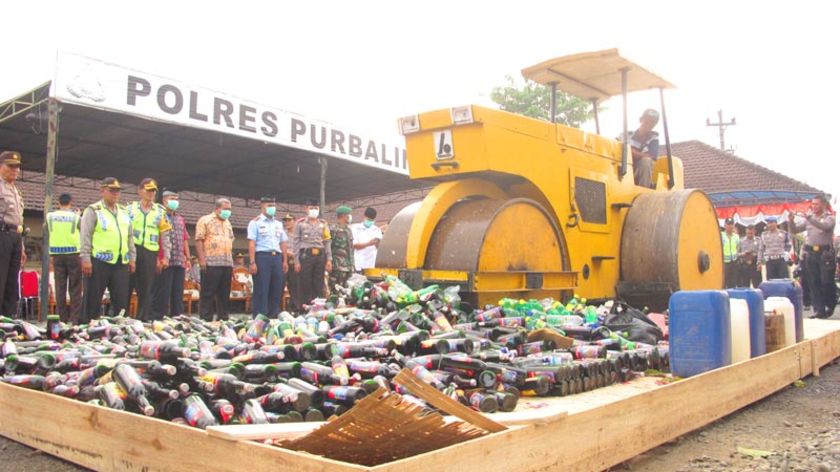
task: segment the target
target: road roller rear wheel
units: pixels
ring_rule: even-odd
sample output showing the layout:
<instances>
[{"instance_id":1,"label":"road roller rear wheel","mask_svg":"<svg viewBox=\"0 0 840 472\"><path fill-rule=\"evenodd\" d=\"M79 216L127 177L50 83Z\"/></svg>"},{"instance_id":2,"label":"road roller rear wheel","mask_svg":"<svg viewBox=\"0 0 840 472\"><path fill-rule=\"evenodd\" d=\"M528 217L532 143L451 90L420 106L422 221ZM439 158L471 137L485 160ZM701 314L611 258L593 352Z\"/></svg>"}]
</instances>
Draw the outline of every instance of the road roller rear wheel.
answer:
<instances>
[{"instance_id":1,"label":"road roller rear wheel","mask_svg":"<svg viewBox=\"0 0 840 472\"><path fill-rule=\"evenodd\" d=\"M679 290L719 289L723 287L722 243L719 234L717 217L712 204L706 195L697 189L680 191L647 193L640 195L634 200L626 218L622 234L620 259L621 269L621 281L618 288L619 295L630 303L639 306L647 306L655 310L665 310L670 293Z\"/></svg>"},{"instance_id":2,"label":"road roller rear wheel","mask_svg":"<svg viewBox=\"0 0 840 472\"><path fill-rule=\"evenodd\" d=\"M530 199L518 198L506 200L476 198L462 200L451 207L436 227L429 242L424 267L428 270L442 270L476 272L558 272L566 270L568 258L562 235L547 211L538 203ZM503 286L477 293L473 301L480 305L495 303L502 297L537 297L548 296L559 297L561 293L550 293L536 290L527 293L519 292L505 292Z\"/></svg>"}]
</instances>

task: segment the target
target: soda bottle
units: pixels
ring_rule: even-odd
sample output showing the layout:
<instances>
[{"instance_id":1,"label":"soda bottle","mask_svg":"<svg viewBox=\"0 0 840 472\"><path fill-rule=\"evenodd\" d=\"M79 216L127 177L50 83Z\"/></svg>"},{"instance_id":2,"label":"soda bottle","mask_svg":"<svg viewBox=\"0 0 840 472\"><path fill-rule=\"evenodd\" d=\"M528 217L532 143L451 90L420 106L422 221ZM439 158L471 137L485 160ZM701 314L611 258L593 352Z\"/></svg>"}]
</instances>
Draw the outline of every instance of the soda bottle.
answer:
<instances>
[{"instance_id":1,"label":"soda bottle","mask_svg":"<svg viewBox=\"0 0 840 472\"><path fill-rule=\"evenodd\" d=\"M234 376L230 374L225 374L208 372L199 379L205 383L205 390L217 395L234 396L246 395L254 391L254 385L240 381Z\"/></svg>"},{"instance_id":2,"label":"soda bottle","mask_svg":"<svg viewBox=\"0 0 840 472\"><path fill-rule=\"evenodd\" d=\"M256 342L262 337L270 321L268 317L262 314L257 314L248 324L246 332L242 339L248 342Z\"/></svg>"},{"instance_id":3,"label":"soda bottle","mask_svg":"<svg viewBox=\"0 0 840 472\"><path fill-rule=\"evenodd\" d=\"M328 385L321 388L327 400L336 403L352 406L357 401L365 397L367 393L364 389L356 387L338 386L332 385Z\"/></svg>"},{"instance_id":4,"label":"soda bottle","mask_svg":"<svg viewBox=\"0 0 840 472\"><path fill-rule=\"evenodd\" d=\"M0 378L0 381L13 385L34 390L43 390L45 383L45 377L40 375L22 374L18 375L14 375Z\"/></svg>"},{"instance_id":5,"label":"soda bottle","mask_svg":"<svg viewBox=\"0 0 840 472\"><path fill-rule=\"evenodd\" d=\"M215 426L219 424L212 412L207 406L200 396L196 394L193 394L184 399L184 417L189 425L203 429L205 429L209 426Z\"/></svg>"},{"instance_id":6,"label":"soda bottle","mask_svg":"<svg viewBox=\"0 0 840 472\"><path fill-rule=\"evenodd\" d=\"M288 379L287 385L300 391L308 394L310 398L310 405L314 408L320 408L324 402L324 394L319 388L303 380L296 378Z\"/></svg>"},{"instance_id":7,"label":"soda bottle","mask_svg":"<svg viewBox=\"0 0 840 472\"><path fill-rule=\"evenodd\" d=\"M265 412L259 402L255 399L249 399L244 402L242 409L241 417L243 424L266 424L269 422Z\"/></svg>"},{"instance_id":8,"label":"soda bottle","mask_svg":"<svg viewBox=\"0 0 840 472\"><path fill-rule=\"evenodd\" d=\"M183 420L184 412L184 402L180 399L165 399L157 404L155 408L160 418L171 421L178 419Z\"/></svg>"},{"instance_id":9,"label":"soda bottle","mask_svg":"<svg viewBox=\"0 0 840 472\"><path fill-rule=\"evenodd\" d=\"M144 341L140 344L139 353L140 357L147 359L156 360L167 363L173 363L177 362L179 358L189 358L190 354L189 349L180 347L177 342L169 341Z\"/></svg>"},{"instance_id":10,"label":"soda bottle","mask_svg":"<svg viewBox=\"0 0 840 472\"><path fill-rule=\"evenodd\" d=\"M18 351L15 343L11 338L7 338L0 347L0 357L6 358L11 355L17 355Z\"/></svg>"},{"instance_id":11,"label":"soda bottle","mask_svg":"<svg viewBox=\"0 0 840 472\"><path fill-rule=\"evenodd\" d=\"M491 413L497 411L499 407L496 397L476 390L468 394L468 403L474 410L485 413Z\"/></svg>"},{"instance_id":12,"label":"soda bottle","mask_svg":"<svg viewBox=\"0 0 840 472\"><path fill-rule=\"evenodd\" d=\"M57 385L48 392L68 398L76 398L80 392L80 388L75 385L70 386L66 385Z\"/></svg>"},{"instance_id":13,"label":"soda bottle","mask_svg":"<svg viewBox=\"0 0 840 472\"><path fill-rule=\"evenodd\" d=\"M334 356L331 361L331 367L336 376L349 378L350 376L349 370L347 365L344 360L341 356Z\"/></svg>"},{"instance_id":14,"label":"soda bottle","mask_svg":"<svg viewBox=\"0 0 840 472\"><path fill-rule=\"evenodd\" d=\"M147 391L142 379L133 367L127 364L120 363L115 366L112 372L114 379L131 400L135 402L143 414L147 416L153 415L155 411L153 406L150 403L147 397Z\"/></svg>"},{"instance_id":15,"label":"soda bottle","mask_svg":"<svg viewBox=\"0 0 840 472\"><path fill-rule=\"evenodd\" d=\"M216 399L211 401L210 408L220 423L224 425L229 424L235 415L235 409L233 404L229 401L225 399Z\"/></svg>"},{"instance_id":16,"label":"soda bottle","mask_svg":"<svg viewBox=\"0 0 840 472\"><path fill-rule=\"evenodd\" d=\"M142 381L149 397L154 400L161 401L168 399L176 399L180 397L180 393L179 390L165 388L156 382L154 381L143 379ZM189 389L188 385L186 389Z\"/></svg>"},{"instance_id":17,"label":"soda bottle","mask_svg":"<svg viewBox=\"0 0 840 472\"><path fill-rule=\"evenodd\" d=\"M107 407L118 410L125 410L124 398L126 397L126 393L114 382L109 382L99 387L99 398Z\"/></svg>"},{"instance_id":18,"label":"soda bottle","mask_svg":"<svg viewBox=\"0 0 840 472\"><path fill-rule=\"evenodd\" d=\"M340 377L333 372L332 368L318 364L308 362L304 362L301 364L300 375L301 379L316 384L347 385L349 381L348 377Z\"/></svg>"},{"instance_id":19,"label":"soda bottle","mask_svg":"<svg viewBox=\"0 0 840 472\"><path fill-rule=\"evenodd\" d=\"M61 336L62 329L60 319L58 315L47 315L47 324L46 328L47 330L48 338L54 340L59 340Z\"/></svg>"}]
</instances>

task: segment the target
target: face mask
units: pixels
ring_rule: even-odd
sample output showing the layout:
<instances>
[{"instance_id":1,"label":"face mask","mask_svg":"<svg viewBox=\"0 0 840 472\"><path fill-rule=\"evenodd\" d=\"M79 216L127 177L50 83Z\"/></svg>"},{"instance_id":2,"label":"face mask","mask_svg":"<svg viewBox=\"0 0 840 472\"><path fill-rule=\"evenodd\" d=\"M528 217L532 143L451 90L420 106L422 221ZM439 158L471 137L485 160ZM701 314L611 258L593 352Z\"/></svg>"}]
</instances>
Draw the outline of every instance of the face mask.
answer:
<instances>
[{"instance_id":1,"label":"face mask","mask_svg":"<svg viewBox=\"0 0 840 472\"><path fill-rule=\"evenodd\" d=\"M231 210L227 209L222 209L219 214L220 218L224 219L222 220L228 220L231 215Z\"/></svg>"},{"instance_id":2,"label":"face mask","mask_svg":"<svg viewBox=\"0 0 840 472\"><path fill-rule=\"evenodd\" d=\"M319 209L311 209L309 210L308 211L308 216L311 218L317 218L319 215Z\"/></svg>"},{"instance_id":3,"label":"face mask","mask_svg":"<svg viewBox=\"0 0 840 472\"><path fill-rule=\"evenodd\" d=\"M367 228L369 228L373 226L374 222L375 221L369 220L365 220L364 222L364 226Z\"/></svg>"},{"instance_id":4,"label":"face mask","mask_svg":"<svg viewBox=\"0 0 840 472\"><path fill-rule=\"evenodd\" d=\"M171 199L167 201L167 206L170 210L175 211L179 208L179 202L180 201Z\"/></svg>"},{"instance_id":5,"label":"face mask","mask_svg":"<svg viewBox=\"0 0 840 472\"><path fill-rule=\"evenodd\" d=\"M268 206L270 207L266 207L266 213L267 215L272 217L275 216L276 211L276 207L272 206Z\"/></svg>"}]
</instances>

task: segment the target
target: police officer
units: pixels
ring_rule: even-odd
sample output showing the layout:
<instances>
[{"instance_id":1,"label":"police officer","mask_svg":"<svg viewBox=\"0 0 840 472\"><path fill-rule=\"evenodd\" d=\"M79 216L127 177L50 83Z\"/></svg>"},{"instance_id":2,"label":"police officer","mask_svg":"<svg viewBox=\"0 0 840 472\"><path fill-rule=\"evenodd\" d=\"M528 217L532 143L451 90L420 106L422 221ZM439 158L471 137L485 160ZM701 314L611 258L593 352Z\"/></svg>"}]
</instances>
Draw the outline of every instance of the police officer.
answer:
<instances>
[{"instance_id":1,"label":"police officer","mask_svg":"<svg viewBox=\"0 0 840 472\"><path fill-rule=\"evenodd\" d=\"M323 296L324 288L324 271L332 271L331 237L328 225L325 221L319 218L319 204L315 201L310 199L307 203L307 217L297 221L294 231L293 243L298 253L298 259L295 264L295 271L299 273L300 295L299 303L304 304L310 303L313 299Z\"/></svg>"},{"instance_id":2,"label":"police officer","mask_svg":"<svg viewBox=\"0 0 840 472\"><path fill-rule=\"evenodd\" d=\"M284 281L288 289L290 299L288 305L283 308L288 311L295 311L299 306L298 302L299 296L299 273L294 270L295 262L297 259L297 251L294 246L293 239L295 224L295 220L291 214L287 213L282 219L285 231L289 238L286 249L286 259L288 267L292 269L285 273Z\"/></svg>"},{"instance_id":3,"label":"police officer","mask_svg":"<svg viewBox=\"0 0 840 472\"><path fill-rule=\"evenodd\" d=\"M725 229L721 234L723 250L725 284L725 288L735 288L739 281L740 265L738 261L738 257L740 250L740 238L737 232L734 231L734 220L728 217L725 221Z\"/></svg>"},{"instance_id":4,"label":"police officer","mask_svg":"<svg viewBox=\"0 0 840 472\"><path fill-rule=\"evenodd\" d=\"M17 306L19 291L18 282L19 272L26 259L22 238L23 228L23 199L15 184L20 173L21 155L14 151L5 151L0 154L0 219L0 275L0 315L13 316L17 313Z\"/></svg>"},{"instance_id":5,"label":"police officer","mask_svg":"<svg viewBox=\"0 0 840 472\"><path fill-rule=\"evenodd\" d=\"M80 250L80 215L72 209L72 197L68 192L59 196L59 209L47 214L47 228L49 236L49 253L53 263L55 282L54 293L58 313L62 321L75 323L79 321L82 299L82 288L81 265L79 254ZM66 293L70 293L70 303L68 307Z\"/></svg>"},{"instance_id":6,"label":"police officer","mask_svg":"<svg viewBox=\"0 0 840 472\"><path fill-rule=\"evenodd\" d=\"M751 283L753 288L758 288L762 281L761 266L762 261L758 257L762 251L762 243L760 238L756 237L755 232L755 226L749 225L746 229L746 233L745 237L740 239L739 260L741 265L739 286L743 287L750 288Z\"/></svg>"},{"instance_id":7,"label":"police officer","mask_svg":"<svg viewBox=\"0 0 840 472\"><path fill-rule=\"evenodd\" d=\"M146 321L151 321L152 315L153 287L156 275L168 268L171 248L170 238L162 237L162 233L169 232L172 228L166 216L166 210L159 204L154 202L158 188L156 182L150 178L144 178L138 187L139 201L132 202L127 208L132 222L132 232L137 255L136 260L136 270L130 285L136 289L138 302L137 318ZM162 249L163 257L158 261L158 252Z\"/></svg>"},{"instance_id":8,"label":"police officer","mask_svg":"<svg viewBox=\"0 0 840 472\"><path fill-rule=\"evenodd\" d=\"M835 253L833 243L833 234L836 221L833 213L829 212L829 206L827 198L821 195L814 198L811 203L811 210L806 214L789 214L789 227L792 233L806 231L805 245L803 253L804 273L810 293L810 299L814 314L811 318L828 318L832 316L837 302L836 297L836 288L834 280L835 268ZM799 216L802 220L797 224L795 216Z\"/></svg>"},{"instance_id":9,"label":"police officer","mask_svg":"<svg viewBox=\"0 0 840 472\"><path fill-rule=\"evenodd\" d=\"M134 272L136 255L134 239L131 235L131 219L126 208L118 203L121 190L121 183L111 176L101 182L102 200L86 208L81 219L81 246L80 253L82 272L85 278L84 303L81 322L86 323L99 315L103 293L107 287L110 294L110 302L114 314L118 314L128 306L129 292L129 275Z\"/></svg>"},{"instance_id":10,"label":"police officer","mask_svg":"<svg viewBox=\"0 0 840 472\"><path fill-rule=\"evenodd\" d=\"M330 291L334 291L336 285L344 286L347 280L353 273L355 268L354 259L354 246L353 233L350 224L352 219L351 210L348 206L339 206L336 211L337 219L337 223L330 226L331 239L332 265L332 270L329 277L330 282L328 287Z\"/></svg>"},{"instance_id":11,"label":"police officer","mask_svg":"<svg viewBox=\"0 0 840 472\"><path fill-rule=\"evenodd\" d=\"M776 217L771 216L766 218L767 227L761 236L762 244L762 252L759 259L765 263L766 271L766 276L768 280L777 279L785 279L789 278L789 274L787 262L791 248L791 239L788 233L778 228L778 222Z\"/></svg>"},{"instance_id":12,"label":"police officer","mask_svg":"<svg viewBox=\"0 0 840 472\"><path fill-rule=\"evenodd\" d=\"M282 222L275 218L276 210L276 202L274 197L261 197L261 213L248 223L247 236L249 241L250 271L254 279L254 291L252 299L252 315L262 314L272 317L279 315L282 295L284 272L288 271L286 256L288 238Z\"/></svg>"}]
</instances>

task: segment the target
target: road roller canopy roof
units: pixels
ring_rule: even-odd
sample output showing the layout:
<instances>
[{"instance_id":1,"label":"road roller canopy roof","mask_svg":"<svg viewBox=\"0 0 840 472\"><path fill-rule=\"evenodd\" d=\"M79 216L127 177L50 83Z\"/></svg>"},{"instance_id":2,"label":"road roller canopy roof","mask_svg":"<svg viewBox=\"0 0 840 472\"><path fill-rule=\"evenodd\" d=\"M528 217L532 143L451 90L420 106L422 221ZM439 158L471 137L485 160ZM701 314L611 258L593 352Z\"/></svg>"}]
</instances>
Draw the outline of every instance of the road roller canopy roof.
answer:
<instances>
[{"instance_id":1,"label":"road roller canopy roof","mask_svg":"<svg viewBox=\"0 0 840 472\"><path fill-rule=\"evenodd\" d=\"M396 135L391 139L366 135L328 123L212 90L72 54L60 54L54 80L0 104L0 148L21 151L24 170L44 172L48 145L49 102L54 99L60 107L55 175L96 179L112 176L134 184L146 177L158 178L160 186L209 194L248 198L273 195L282 202L295 203L318 197L322 158L327 162L326 181L326 203L419 188L424 184L409 179L403 141Z\"/></svg>"},{"instance_id":2,"label":"road roller canopy roof","mask_svg":"<svg viewBox=\"0 0 840 472\"><path fill-rule=\"evenodd\" d=\"M621 76L620 71L627 68L628 92L639 91L655 88L675 88L672 84L640 66L620 56L617 48L599 51L582 53L560 57L548 60L522 70L522 75L527 79L546 85L556 84L557 89L584 99L601 101L622 94Z\"/></svg>"}]
</instances>

